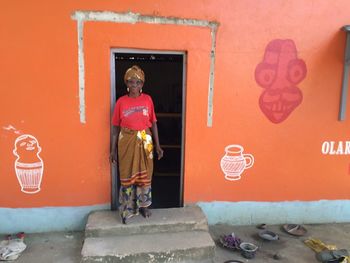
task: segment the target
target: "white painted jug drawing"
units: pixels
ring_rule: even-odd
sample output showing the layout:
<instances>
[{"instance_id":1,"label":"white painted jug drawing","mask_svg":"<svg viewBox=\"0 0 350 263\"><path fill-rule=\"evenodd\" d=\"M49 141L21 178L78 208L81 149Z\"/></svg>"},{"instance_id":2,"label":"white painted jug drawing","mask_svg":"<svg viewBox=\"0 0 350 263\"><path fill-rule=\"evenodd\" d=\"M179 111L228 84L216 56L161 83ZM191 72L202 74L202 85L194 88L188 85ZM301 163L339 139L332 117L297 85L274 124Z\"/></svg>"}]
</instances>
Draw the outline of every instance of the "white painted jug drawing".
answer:
<instances>
[{"instance_id":1,"label":"white painted jug drawing","mask_svg":"<svg viewBox=\"0 0 350 263\"><path fill-rule=\"evenodd\" d=\"M221 168L225 175L225 179L232 181L241 179L241 175L245 169L247 169L253 166L254 162L254 157L250 154L243 154L244 149L241 145L237 145L235 144L233 145L228 145L225 149L225 154L221 160L220 164Z\"/></svg>"},{"instance_id":2,"label":"white painted jug drawing","mask_svg":"<svg viewBox=\"0 0 350 263\"><path fill-rule=\"evenodd\" d=\"M43 160L40 158L39 154L41 151L38 141L33 135L25 134L18 137L15 142L15 146L13 152L17 158L15 162L15 167L16 175L21 187L21 191L25 193L32 194L39 192L41 184L44 166Z\"/></svg>"}]
</instances>

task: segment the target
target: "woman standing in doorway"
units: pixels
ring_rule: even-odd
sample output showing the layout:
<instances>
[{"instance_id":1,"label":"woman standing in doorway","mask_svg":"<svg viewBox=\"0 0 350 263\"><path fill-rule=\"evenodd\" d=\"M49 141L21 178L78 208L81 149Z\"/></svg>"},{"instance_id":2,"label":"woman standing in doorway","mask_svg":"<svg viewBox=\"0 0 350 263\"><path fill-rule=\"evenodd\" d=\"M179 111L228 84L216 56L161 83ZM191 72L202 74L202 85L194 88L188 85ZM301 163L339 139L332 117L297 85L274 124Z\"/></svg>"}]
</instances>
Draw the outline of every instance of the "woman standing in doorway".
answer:
<instances>
[{"instance_id":1,"label":"woman standing in doorway","mask_svg":"<svg viewBox=\"0 0 350 263\"><path fill-rule=\"evenodd\" d=\"M131 217L140 213L146 218L152 214L149 208L152 202L152 192L151 185L153 169L153 139L155 144L155 149L159 161L163 156L163 151L160 147L156 119L153 102L149 95L142 93L142 89L145 79L144 73L140 67L134 65L125 72L124 79L128 94L119 98L116 103L112 119L113 134L112 139L111 160L113 164L117 164L117 157L119 162L119 171L121 186L119 190L119 201L120 205L119 210L123 223L126 224L126 220Z\"/></svg>"}]
</instances>

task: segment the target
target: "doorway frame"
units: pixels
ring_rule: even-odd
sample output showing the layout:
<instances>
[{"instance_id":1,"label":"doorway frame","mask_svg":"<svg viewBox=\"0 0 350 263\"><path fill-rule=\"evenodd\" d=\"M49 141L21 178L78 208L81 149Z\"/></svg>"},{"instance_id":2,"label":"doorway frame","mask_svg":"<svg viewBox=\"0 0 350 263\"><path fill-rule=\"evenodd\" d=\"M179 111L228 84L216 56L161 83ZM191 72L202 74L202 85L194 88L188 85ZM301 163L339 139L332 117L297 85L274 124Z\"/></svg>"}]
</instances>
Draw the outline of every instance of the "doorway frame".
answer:
<instances>
[{"instance_id":1,"label":"doorway frame","mask_svg":"<svg viewBox=\"0 0 350 263\"><path fill-rule=\"evenodd\" d=\"M111 81L110 90L111 97L110 104L110 125L113 113L116 100L116 77L116 67L115 54L118 53L152 54L173 55L183 55L182 76L183 76L182 83L182 113L181 111L182 126L181 137L182 135L181 146L181 159L180 176L179 199L179 206L183 208L184 184L184 171L185 137L186 97L186 77L187 55L187 51L181 51L151 50L131 48L110 48L110 77ZM118 170L115 165L111 165L111 210L118 210L118 202L117 191L118 185L117 181L118 175ZM111 148L112 136L112 126L110 126L110 144Z\"/></svg>"}]
</instances>

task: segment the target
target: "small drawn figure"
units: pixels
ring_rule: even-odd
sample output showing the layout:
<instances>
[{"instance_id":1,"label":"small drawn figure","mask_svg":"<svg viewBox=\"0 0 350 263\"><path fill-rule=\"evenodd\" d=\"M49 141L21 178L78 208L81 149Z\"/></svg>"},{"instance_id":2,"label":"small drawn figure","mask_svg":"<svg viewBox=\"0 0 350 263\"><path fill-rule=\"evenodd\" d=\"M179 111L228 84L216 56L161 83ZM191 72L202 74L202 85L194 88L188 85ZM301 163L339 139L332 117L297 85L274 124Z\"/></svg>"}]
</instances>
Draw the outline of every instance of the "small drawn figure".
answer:
<instances>
[{"instance_id":1,"label":"small drawn figure","mask_svg":"<svg viewBox=\"0 0 350 263\"><path fill-rule=\"evenodd\" d=\"M306 76L307 71L305 62L297 57L297 50L294 41L287 39L288 40L275 39L266 46L264 57L262 62L258 64L255 70L255 80L264 90L261 95L259 101L259 105L262 111L270 121L277 124L283 122L302 101L303 97L301 90L297 86Z\"/></svg>"},{"instance_id":2,"label":"small drawn figure","mask_svg":"<svg viewBox=\"0 0 350 263\"><path fill-rule=\"evenodd\" d=\"M17 130L14 126L10 125L6 125L8 126L3 126L3 129L7 131L12 131L16 134L21 134L21 131Z\"/></svg>"},{"instance_id":3,"label":"small drawn figure","mask_svg":"<svg viewBox=\"0 0 350 263\"><path fill-rule=\"evenodd\" d=\"M250 154L243 154L244 148L240 145L235 145L237 144L233 145L228 145L225 149L225 154L221 160L220 164L221 168L225 175L225 179L232 181L238 180L241 179L241 175L245 169L247 169L253 166L254 162L254 157Z\"/></svg>"},{"instance_id":4,"label":"small drawn figure","mask_svg":"<svg viewBox=\"0 0 350 263\"><path fill-rule=\"evenodd\" d=\"M18 137L15 141L13 153L17 158L15 162L15 167L16 175L21 187L21 191L25 193L32 194L39 192L41 184L44 166L43 161L39 155L41 151L38 141L33 135L25 134Z\"/></svg>"}]
</instances>

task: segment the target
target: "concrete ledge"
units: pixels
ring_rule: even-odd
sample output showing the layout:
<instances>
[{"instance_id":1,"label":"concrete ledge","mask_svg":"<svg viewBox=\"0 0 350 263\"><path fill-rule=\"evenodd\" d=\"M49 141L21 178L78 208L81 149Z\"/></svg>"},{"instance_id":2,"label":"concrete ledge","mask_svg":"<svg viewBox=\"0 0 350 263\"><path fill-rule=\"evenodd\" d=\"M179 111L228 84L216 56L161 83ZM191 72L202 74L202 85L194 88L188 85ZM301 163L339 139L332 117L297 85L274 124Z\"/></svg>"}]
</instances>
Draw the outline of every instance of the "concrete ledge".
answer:
<instances>
[{"instance_id":1,"label":"concrete ledge","mask_svg":"<svg viewBox=\"0 0 350 263\"><path fill-rule=\"evenodd\" d=\"M190 232L166 233L158 233L142 235L119 236L98 238L86 238L82 252L82 262L122 262L124 263L139 262L211 262L215 254L215 244L208 232L200 231L188 231Z\"/></svg>"},{"instance_id":2,"label":"concrete ledge","mask_svg":"<svg viewBox=\"0 0 350 263\"><path fill-rule=\"evenodd\" d=\"M92 213L89 217L86 225L85 232L86 237L97 237L119 235L142 234L153 233L170 232L170 231L174 232L198 230L208 231L207 219L199 206L193 206L189 207L176 208L162 209L152 209L152 216L149 218L144 218L140 215L132 218L128 220L128 224L122 224L118 211L97 211Z\"/></svg>"}]
</instances>

